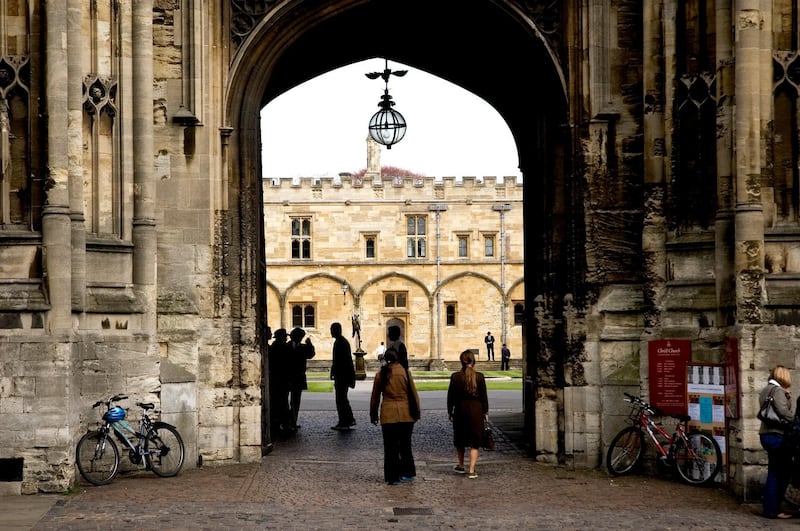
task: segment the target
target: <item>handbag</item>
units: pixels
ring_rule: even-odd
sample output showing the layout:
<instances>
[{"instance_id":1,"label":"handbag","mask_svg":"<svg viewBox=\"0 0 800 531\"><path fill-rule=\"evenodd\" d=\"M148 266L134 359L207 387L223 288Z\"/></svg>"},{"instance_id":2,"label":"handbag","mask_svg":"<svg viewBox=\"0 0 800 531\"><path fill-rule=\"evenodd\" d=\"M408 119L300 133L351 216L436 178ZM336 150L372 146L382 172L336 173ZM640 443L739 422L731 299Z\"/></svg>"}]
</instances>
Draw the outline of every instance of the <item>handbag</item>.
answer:
<instances>
[{"instance_id":1,"label":"handbag","mask_svg":"<svg viewBox=\"0 0 800 531\"><path fill-rule=\"evenodd\" d=\"M482 448L489 450L495 450L495 441L492 430L488 422L484 421L483 435L481 443Z\"/></svg>"},{"instance_id":2,"label":"handbag","mask_svg":"<svg viewBox=\"0 0 800 531\"><path fill-rule=\"evenodd\" d=\"M774 399L773 395L776 389L775 386L767 396L761 406L756 417L770 427L786 427L789 423L778 414L774 407Z\"/></svg>"}]
</instances>

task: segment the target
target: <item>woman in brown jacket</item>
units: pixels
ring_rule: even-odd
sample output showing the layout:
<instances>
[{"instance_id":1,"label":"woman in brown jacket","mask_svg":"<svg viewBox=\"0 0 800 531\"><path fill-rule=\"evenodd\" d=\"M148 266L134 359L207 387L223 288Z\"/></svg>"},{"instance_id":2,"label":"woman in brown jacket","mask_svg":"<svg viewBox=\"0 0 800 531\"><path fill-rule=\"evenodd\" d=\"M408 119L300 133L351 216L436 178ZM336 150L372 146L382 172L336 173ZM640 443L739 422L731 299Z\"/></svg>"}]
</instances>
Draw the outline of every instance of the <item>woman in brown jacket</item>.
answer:
<instances>
[{"instance_id":1,"label":"woman in brown jacket","mask_svg":"<svg viewBox=\"0 0 800 531\"><path fill-rule=\"evenodd\" d=\"M398 352L390 347L384 354L385 364L375 376L370 403L370 418L373 424L381 424L384 446L384 479L387 484L392 485L414 480L416 472L411 443L414 423L420 418L418 394L413 379L407 369L398 362Z\"/></svg>"}]
</instances>

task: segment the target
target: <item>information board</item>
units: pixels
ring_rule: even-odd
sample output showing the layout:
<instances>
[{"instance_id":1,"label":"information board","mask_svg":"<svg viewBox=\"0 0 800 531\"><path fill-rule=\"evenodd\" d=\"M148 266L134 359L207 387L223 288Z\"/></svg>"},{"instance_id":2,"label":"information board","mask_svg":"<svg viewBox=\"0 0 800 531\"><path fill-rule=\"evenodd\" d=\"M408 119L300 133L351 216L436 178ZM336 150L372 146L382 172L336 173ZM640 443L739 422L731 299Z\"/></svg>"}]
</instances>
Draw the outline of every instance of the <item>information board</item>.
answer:
<instances>
[{"instance_id":1,"label":"information board","mask_svg":"<svg viewBox=\"0 0 800 531\"><path fill-rule=\"evenodd\" d=\"M687 400L686 387L687 367L691 357L691 341L682 339L663 339L649 341L648 346L650 403L666 414L686 414L688 405Z\"/></svg>"},{"instance_id":2,"label":"information board","mask_svg":"<svg viewBox=\"0 0 800 531\"><path fill-rule=\"evenodd\" d=\"M727 447L726 412L728 408L726 402L726 367L718 365L698 364L690 364L687 368L688 413L691 418L688 424L689 430L699 430L712 434L719 446L722 453L722 471L716 478L716 482L725 482L727 478Z\"/></svg>"}]
</instances>

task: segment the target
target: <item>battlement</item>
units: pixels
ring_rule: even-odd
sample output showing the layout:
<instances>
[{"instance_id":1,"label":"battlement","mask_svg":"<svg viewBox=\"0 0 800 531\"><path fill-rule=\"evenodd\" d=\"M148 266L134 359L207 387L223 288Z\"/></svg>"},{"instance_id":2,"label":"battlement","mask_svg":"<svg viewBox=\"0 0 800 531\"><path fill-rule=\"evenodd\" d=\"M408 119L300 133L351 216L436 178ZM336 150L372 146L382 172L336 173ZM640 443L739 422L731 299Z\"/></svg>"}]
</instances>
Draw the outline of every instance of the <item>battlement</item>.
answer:
<instances>
[{"instance_id":1,"label":"battlement","mask_svg":"<svg viewBox=\"0 0 800 531\"><path fill-rule=\"evenodd\" d=\"M368 174L358 178L351 173L345 172L334 176L312 177L280 177L264 178L265 185L268 181L269 188L307 188L311 189L330 188L363 188L367 187L376 188L401 188L405 187L422 188L478 188L485 187L506 188L523 187L522 178L515 176L486 176L482 177L472 176L435 176L419 177L421 176Z\"/></svg>"}]
</instances>

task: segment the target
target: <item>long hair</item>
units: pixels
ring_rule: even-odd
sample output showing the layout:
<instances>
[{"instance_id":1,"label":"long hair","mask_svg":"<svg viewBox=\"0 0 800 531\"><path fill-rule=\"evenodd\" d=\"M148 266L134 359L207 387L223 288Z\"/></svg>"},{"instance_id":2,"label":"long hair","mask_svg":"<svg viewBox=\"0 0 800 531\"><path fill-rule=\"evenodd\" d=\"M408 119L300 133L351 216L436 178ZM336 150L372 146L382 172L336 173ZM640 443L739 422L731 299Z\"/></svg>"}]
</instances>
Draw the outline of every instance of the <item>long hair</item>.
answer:
<instances>
[{"instance_id":1,"label":"long hair","mask_svg":"<svg viewBox=\"0 0 800 531\"><path fill-rule=\"evenodd\" d=\"M385 391L391 371L391 364L396 363L398 359L398 355L397 350L391 347L386 350L384 354L384 358L385 364L381 367L380 371L381 385L381 392Z\"/></svg>"},{"instance_id":2,"label":"long hair","mask_svg":"<svg viewBox=\"0 0 800 531\"><path fill-rule=\"evenodd\" d=\"M460 355L460 361L462 366L462 370L465 374L465 390L469 393L474 395L477 391L477 380L476 373L474 369L475 361L475 356L471 350L465 350Z\"/></svg>"},{"instance_id":3,"label":"long hair","mask_svg":"<svg viewBox=\"0 0 800 531\"><path fill-rule=\"evenodd\" d=\"M779 365L773 368L770 372L770 378L775 380L785 389L791 388L791 372L785 366Z\"/></svg>"}]
</instances>

